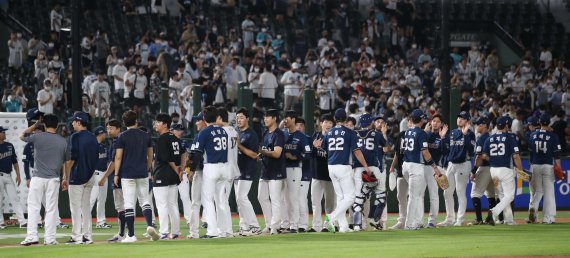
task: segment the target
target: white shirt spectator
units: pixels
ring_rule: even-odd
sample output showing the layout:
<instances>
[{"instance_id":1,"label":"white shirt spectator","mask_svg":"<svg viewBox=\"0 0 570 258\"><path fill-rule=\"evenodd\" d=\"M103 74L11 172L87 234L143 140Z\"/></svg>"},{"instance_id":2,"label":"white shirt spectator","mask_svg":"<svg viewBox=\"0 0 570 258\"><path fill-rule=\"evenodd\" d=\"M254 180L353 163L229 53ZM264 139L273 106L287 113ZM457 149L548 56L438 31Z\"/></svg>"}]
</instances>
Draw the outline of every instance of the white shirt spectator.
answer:
<instances>
[{"instance_id":1,"label":"white shirt spectator","mask_svg":"<svg viewBox=\"0 0 570 258\"><path fill-rule=\"evenodd\" d=\"M260 88L259 91L259 95L262 99L263 98L275 99L275 93L278 86L277 80L274 74L269 71L265 71L260 75L259 84Z\"/></svg>"},{"instance_id":2,"label":"white shirt spectator","mask_svg":"<svg viewBox=\"0 0 570 258\"><path fill-rule=\"evenodd\" d=\"M300 74L295 71L291 70L290 70L286 72L285 72L280 80L281 84L284 84L284 95L289 96L299 96L300 92L300 88L303 84L303 81Z\"/></svg>"},{"instance_id":3,"label":"white shirt spectator","mask_svg":"<svg viewBox=\"0 0 570 258\"><path fill-rule=\"evenodd\" d=\"M134 97L138 99L144 99L145 97L145 90L147 87L147 83L148 85L147 79L145 75L139 73L136 77L134 93Z\"/></svg>"},{"instance_id":4,"label":"white shirt spectator","mask_svg":"<svg viewBox=\"0 0 570 258\"><path fill-rule=\"evenodd\" d=\"M53 9L52 9L50 13L50 17L51 31L60 32L63 18L63 14L58 11L59 10Z\"/></svg>"},{"instance_id":5,"label":"white shirt spectator","mask_svg":"<svg viewBox=\"0 0 570 258\"><path fill-rule=\"evenodd\" d=\"M114 86L115 92L119 90L124 89L124 76L127 72L128 70L124 65L122 61L119 61L117 65L114 66L112 71L112 75L114 79Z\"/></svg>"},{"instance_id":6,"label":"white shirt spectator","mask_svg":"<svg viewBox=\"0 0 570 258\"><path fill-rule=\"evenodd\" d=\"M185 87L186 86L188 86L192 84L192 78L190 74L191 73L186 72L183 70L178 70L177 72L179 75L181 84Z\"/></svg>"},{"instance_id":7,"label":"white shirt spectator","mask_svg":"<svg viewBox=\"0 0 570 258\"><path fill-rule=\"evenodd\" d=\"M91 90L90 95L91 100L98 106L99 106L101 102L109 102L110 91L110 87L106 80L101 81L97 80L91 85L90 90Z\"/></svg>"},{"instance_id":8,"label":"white shirt spectator","mask_svg":"<svg viewBox=\"0 0 570 258\"><path fill-rule=\"evenodd\" d=\"M317 89L317 93L319 96L319 108L322 110L334 110L335 108L334 100L336 97L336 88L334 79L332 76L321 78L318 82Z\"/></svg>"},{"instance_id":9,"label":"white shirt spectator","mask_svg":"<svg viewBox=\"0 0 570 258\"><path fill-rule=\"evenodd\" d=\"M38 93L37 99L38 103L38 110L44 113L45 114L53 114L53 105L56 101L56 99L51 92L51 87L44 87L44 89L40 90Z\"/></svg>"},{"instance_id":10,"label":"white shirt spectator","mask_svg":"<svg viewBox=\"0 0 570 258\"><path fill-rule=\"evenodd\" d=\"M253 94L259 94L260 87L259 83L260 75L261 75L259 66L258 68L256 65L250 72L248 75L248 80L250 83L250 89L252 90Z\"/></svg>"},{"instance_id":11,"label":"white shirt spectator","mask_svg":"<svg viewBox=\"0 0 570 258\"><path fill-rule=\"evenodd\" d=\"M141 65L146 66L148 63L148 59L150 54L150 50L148 44L144 43L137 43L136 47L136 52L140 54L141 58Z\"/></svg>"},{"instance_id":12,"label":"white shirt spectator","mask_svg":"<svg viewBox=\"0 0 570 258\"><path fill-rule=\"evenodd\" d=\"M86 75L82 83L82 89L84 94L90 95L91 91L91 86L97 79L96 75L92 74Z\"/></svg>"},{"instance_id":13,"label":"white shirt spectator","mask_svg":"<svg viewBox=\"0 0 570 258\"><path fill-rule=\"evenodd\" d=\"M124 74L124 80L123 78L124 86L124 93L123 97L125 98L129 98L130 91L133 89L133 85L135 84L135 80L138 76L133 71L129 71Z\"/></svg>"},{"instance_id":14,"label":"white shirt spectator","mask_svg":"<svg viewBox=\"0 0 570 258\"><path fill-rule=\"evenodd\" d=\"M26 44L24 44L24 41L16 39L15 37L14 37L9 40L8 41L9 53L9 57L8 61L9 67L19 68L23 63L25 52Z\"/></svg>"},{"instance_id":15,"label":"white shirt spectator","mask_svg":"<svg viewBox=\"0 0 570 258\"><path fill-rule=\"evenodd\" d=\"M549 68L551 66L552 60L552 53L547 49L543 51L541 51L539 59L540 61L545 62L545 68Z\"/></svg>"}]
</instances>

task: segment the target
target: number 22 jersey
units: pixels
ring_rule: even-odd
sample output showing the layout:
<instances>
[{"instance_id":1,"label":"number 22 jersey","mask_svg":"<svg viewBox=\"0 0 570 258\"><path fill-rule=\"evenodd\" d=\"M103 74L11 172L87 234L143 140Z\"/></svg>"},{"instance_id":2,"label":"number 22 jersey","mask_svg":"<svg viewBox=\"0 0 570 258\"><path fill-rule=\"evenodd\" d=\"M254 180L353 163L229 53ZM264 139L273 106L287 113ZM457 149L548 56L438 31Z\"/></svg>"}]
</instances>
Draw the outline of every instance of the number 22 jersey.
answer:
<instances>
[{"instance_id":1,"label":"number 22 jersey","mask_svg":"<svg viewBox=\"0 0 570 258\"><path fill-rule=\"evenodd\" d=\"M351 163L352 152L358 149L360 149L357 144L358 138L356 132L344 126L337 126L332 129L326 134L322 143L323 144L322 148L328 153L328 165L350 165Z\"/></svg>"}]
</instances>

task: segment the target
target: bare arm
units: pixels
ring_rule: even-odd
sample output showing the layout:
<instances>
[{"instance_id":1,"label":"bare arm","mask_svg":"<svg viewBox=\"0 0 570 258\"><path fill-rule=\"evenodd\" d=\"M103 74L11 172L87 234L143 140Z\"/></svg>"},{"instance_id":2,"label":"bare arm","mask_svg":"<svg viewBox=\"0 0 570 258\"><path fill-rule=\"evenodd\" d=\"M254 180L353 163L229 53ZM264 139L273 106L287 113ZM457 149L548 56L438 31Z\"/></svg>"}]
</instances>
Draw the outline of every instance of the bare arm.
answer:
<instances>
[{"instance_id":1,"label":"bare arm","mask_svg":"<svg viewBox=\"0 0 570 258\"><path fill-rule=\"evenodd\" d=\"M520 156L517 152L517 154L514 154L512 158L513 158L514 163L516 167L517 168L521 170L523 170L523 169L521 161Z\"/></svg>"},{"instance_id":2,"label":"bare arm","mask_svg":"<svg viewBox=\"0 0 570 258\"><path fill-rule=\"evenodd\" d=\"M150 172L151 171L153 166L152 167L153 159L153 149L154 148L151 147L147 148L147 168Z\"/></svg>"},{"instance_id":3,"label":"bare arm","mask_svg":"<svg viewBox=\"0 0 570 258\"><path fill-rule=\"evenodd\" d=\"M14 163L13 162L13 167L16 173L16 182L17 186L19 186L21 182L20 172L20 168L19 167L18 162Z\"/></svg>"},{"instance_id":4,"label":"bare arm","mask_svg":"<svg viewBox=\"0 0 570 258\"><path fill-rule=\"evenodd\" d=\"M279 158L281 155L282 151L282 147L274 147L274 149L273 151L269 150L263 150L263 149L259 152L266 156L268 157L275 158Z\"/></svg>"},{"instance_id":5,"label":"bare arm","mask_svg":"<svg viewBox=\"0 0 570 258\"><path fill-rule=\"evenodd\" d=\"M253 159L256 159L258 155L258 153L254 151L247 148L241 144L238 144L238 147L239 151L240 151L247 156Z\"/></svg>"}]
</instances>

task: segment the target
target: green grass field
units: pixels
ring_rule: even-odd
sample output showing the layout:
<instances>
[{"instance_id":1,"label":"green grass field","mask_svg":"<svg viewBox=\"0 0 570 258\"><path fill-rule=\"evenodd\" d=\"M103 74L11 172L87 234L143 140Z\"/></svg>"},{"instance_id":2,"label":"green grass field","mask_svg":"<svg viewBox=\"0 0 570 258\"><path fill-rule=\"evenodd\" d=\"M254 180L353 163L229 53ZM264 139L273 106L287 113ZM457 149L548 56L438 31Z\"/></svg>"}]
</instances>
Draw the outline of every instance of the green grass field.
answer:
<instances>
[{"instance_id":1,"label":"green grass field","mask_svg":"<svg viewBox=\"0 0 570 258\"><path fill-rule=\"evenodd\" d=\"M524 212L516 212L516 218L520 223L515 226L498 225L494 227L486 225L482 226L427 229L416 231L372 231L340 234L324 233L308 233L217 239L174 240L153 242L145 239L141 236L145 228L143 222L138 221L136 231L140 242L132 244L109 244L103 241L117 232L115 223L112 229L94 229L94 239L96 243L92 245L70 245L21 247L17 245L25 238L25 229L10 227L0 231L0 257L79 257L83 258L94 257L256 257L268 256L275 257L390 257L508 256L570 256L568 244L570 237L570 223L558 223L554 225L524 224L520 221L525 216ZM58 240L61 244L68 240L70 229L58 230ZM570 212L558 212L558 221L570 221ZM392 226L397 215L391 213L388 225ZM475 215L469 213L467 216L470 220ZM187 232L185 225L181 228ZM233 226L237 225L236 219Z\"/></svg>"}]
</instances>

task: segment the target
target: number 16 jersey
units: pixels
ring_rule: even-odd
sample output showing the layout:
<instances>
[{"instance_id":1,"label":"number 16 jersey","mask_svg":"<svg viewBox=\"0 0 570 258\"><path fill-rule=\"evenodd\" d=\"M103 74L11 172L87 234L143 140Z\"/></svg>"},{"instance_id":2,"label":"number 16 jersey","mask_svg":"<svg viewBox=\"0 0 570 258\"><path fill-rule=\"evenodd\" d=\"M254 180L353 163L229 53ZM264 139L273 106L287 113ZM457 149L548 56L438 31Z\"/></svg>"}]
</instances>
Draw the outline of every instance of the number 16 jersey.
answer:
<instances>
[{"instance_id":1,"label":"number 16 jersey","mask_svg":"<svg viewBox=\"0 0 570 258\"><path fill-rule=\"evenodd\" d=\"M428 147L427 137L427 133L418 127L414 127L406 130L404 137L401 142L401 148L404 149L404 161L414 163L424 164L424 160L422 154L422 150L427 149Z\"/></svg>"}]
</instances>

